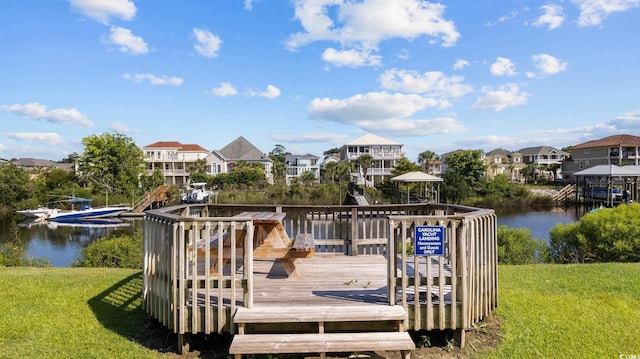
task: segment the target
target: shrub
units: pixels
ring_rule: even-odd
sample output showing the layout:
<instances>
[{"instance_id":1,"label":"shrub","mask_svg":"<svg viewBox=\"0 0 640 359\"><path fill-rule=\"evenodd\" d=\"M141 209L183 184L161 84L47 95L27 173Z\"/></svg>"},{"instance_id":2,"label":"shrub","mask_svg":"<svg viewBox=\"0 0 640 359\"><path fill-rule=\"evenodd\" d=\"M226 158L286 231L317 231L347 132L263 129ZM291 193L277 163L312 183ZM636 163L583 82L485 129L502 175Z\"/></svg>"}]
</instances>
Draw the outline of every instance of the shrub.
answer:
<instances>
[{"instance_id":1,"label":"shrub","mask_svg":"<svg viewBox=\"0 0 640 359\"><path fill-rule=\"evenodd\" d=\"M117 237L102 238L95 241L90 244L85 248L81 250L81 255L82 259L77 260L74 266L79 267L101 267L122 268L141 269L143 257L143 236L142 231L136 231L133 237L128 235L124 235Z\"/></svg>"},{"instance_id":2,"label":"shrub","mask_svg":"<svg viewBox=\"0 0 640 359\"><path fill-rule=\"evenodd\" d=\"M0 243L0 267L50 267L51 263L48 259L44 258L31 257L27 255L27 249L26 244L21 238L20 231L15 221L11 221L9 228L9 240L4 243Z\"/></svg>"},{"instance_id":3,"label":"shrub","mask_svg":"<svg viewBox=\"0 0 640 359\"><path fill-rule=\"evenodd\" d=\"M549 247L544 239L534 239L531 234L530 230L526 228L512 228L505 226L500 226L497 231L498 241L498 260L500 264L525 264L544 263L549 262Z\"/></svg>"},{"instance_id":4,"label":"shrub","mask_svg":"<svg viewBox=\"0 0 640 359\"><path fill-rule=\"evenodd\" d=\"M640 204L635 203L630 205L620 205L616 208L599 210L595 212L586 214L579 222L567 225L559 224L551 230L551 252L555 260L562 263L593 261L598 262L640 262Z\"/></svg>"}]
</instances>

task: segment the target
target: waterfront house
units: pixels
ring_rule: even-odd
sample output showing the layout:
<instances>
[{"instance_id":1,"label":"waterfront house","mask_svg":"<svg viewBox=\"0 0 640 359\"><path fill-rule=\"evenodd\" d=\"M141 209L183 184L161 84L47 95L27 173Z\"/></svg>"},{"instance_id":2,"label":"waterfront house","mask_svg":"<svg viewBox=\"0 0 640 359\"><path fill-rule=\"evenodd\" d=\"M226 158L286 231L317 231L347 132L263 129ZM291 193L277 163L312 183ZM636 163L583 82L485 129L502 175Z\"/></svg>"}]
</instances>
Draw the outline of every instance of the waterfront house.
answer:
<instances>
[{"instance_id":1,"label":"waterfront house","mask_svg":"<svg viewBox=\"0 0 640 359\"><path fill-rule=\"evenodd\" d=\"M309 172L313 173L316 179L319 179L320 173L319 157L311 154L297 155L292 155L289 154L285 155L286 175L286 184L290 185L293 179L301 176L305 172Z\"/></svg>"},{"instance_id":2,"label":"waterfront house","mask_svg":"<svg viewBox=\"0 0 640 359\"><path fill-rule=\"evenodd\" d=\"M340 162L353 161L357 163L358 159L363 155L370 155L373 160L371 168L367 168L366 175L360 166L356 166L356 172L351 174L352 179L358 184L370 187L390 176L392 171L396 165L397 160L404 156L403 149L403 144L372 134L366 134L344 145L340 149Z\"/></svg>"},{"instance_id":3,"label":"waterfront house","mask_svg":"<svg viewBox=\"0 0 640 359\"><path fill-rule=\"evenodd\" d=\"M492 179L499 175L505 175L512 181L517 181L521 179L521 170L526 167L523 161L523 155L519 152L514 152L499 148L498 148L484 154L483 162L487 166L486 175L488 179Z\"/></svg>"},{"instance_id":4,"label":"waterfront house","mask_svg":"<svg viewBox=\"0 0 640 359\"><path fill-rule=\"evenodd\" d=\"M578 144L572 147L570 158L562 162L562 171L566 178L579 171L599 165L615 165L620 166L629 165L640 166L640 137L634 135L620 134Z\"/></svg>"},{"instance_id":5,"label":"waterfront house","mask_svg":"<svg viewBox=\"0 0 640 359\"><path fill-rule=\"evenodd\" d=\"M15 160L6 162L11 163L15 166L24 170L29 173L30 178L33 179L44 173L47 173L54 169L61 169L66 171L73 172L77 171L77 163L59 163L44 159L30 158L22 158Z\"/></svg>"},{"instance_id":6,"label":"waterfront house","mask_svg":"<svg viewBox=\"0 0 640 359\"><path fill-rule=\"evenodd\" d=\"M421 164L425 173L440 177L442 174L442 161L439 159L432 159Z\"/></svg>"},{"instance_id":7,"label":"waterfront house","mask_svg":"<svg viewBox=\"0 0 640 359\"><path fill-rule=\"evenodd\" d=\"M242 136L241 136L218 151L212 152L208 159L212 167L216 157L222 162L220 168L221 172L230 172L239 162L254 163L258 163L263 167L267 181L271 184L273 184L273 177L272 173L273 167L273 161L269 158L267 154L261 151L255 146ZM218 165L216 161L216 170Z\"/></svg>"},{"instance_id":8,"label":"waterfront house","mask_svg":"<svg viewBox=\"0 0 640 359\"><path fill-rule=\"evenodd\" d=\"M188 168L193 165L196 161L205 159L210 152L201 146L196 144L183 144L177 141L161 141L143 147L144 157L148 174L151 175L155 169L159 169L162 173L165 179L165 184L181 186L189 182L189 177Z\"/></svg>"},{"instance_id":9,"label":"waterfront house","mask_svg":"<svg viewBox=\"0 0 640 359\"><path fill-rule=\"evenodd\" d=\"M529 147L518 150L522 155L523 160L525 164L534 166L545 174L550 179L562 178L562 162L571 156L568 152L549 146L537 146L533 147Z\"/></svg>"}]
</instances>

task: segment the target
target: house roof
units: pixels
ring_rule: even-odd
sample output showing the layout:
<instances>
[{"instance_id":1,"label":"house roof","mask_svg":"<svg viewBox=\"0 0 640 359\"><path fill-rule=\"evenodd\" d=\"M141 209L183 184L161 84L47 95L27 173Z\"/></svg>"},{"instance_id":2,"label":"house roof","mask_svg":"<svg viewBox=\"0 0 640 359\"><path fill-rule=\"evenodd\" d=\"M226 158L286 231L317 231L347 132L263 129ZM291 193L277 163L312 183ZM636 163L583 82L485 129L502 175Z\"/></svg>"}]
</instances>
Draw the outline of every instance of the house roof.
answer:
<instances>
[{"instance_id":1,"label":"house roof","mask_svg":"<svg viewBox=\"0 0 640 359\"><path fill-rule=\"evenodd\" d=\"M626 134L622 134L618 135L615 135L596 140L585 142L574 146L573 149L585 149L589 148L610 147L615 147L619 146L626 147L633 147L640 146L640 137Z\"/></svg>"},{"instance_id":2,"label":"house roof","mask_svg":"<svg viewBox=\"0 0 640 359\"><path fill-rule=\"evenodd\" d=\"M273 162L266 154L262 152L242 136L241 136L218 151L227 159L236 161L240 160L257 162L258 161L262 162L266 161Z\"/></svg>"},{"instance_id":3,"label":"house roof","mask_svg":"<svg viewBox=\"0 0 640 359\"><path fill-rule=\"evenodd\" d=\"M402 182L440 182L444 180L439 177L428 174L424 172L418 171L413 171L391 178L391 181Z\"/></svg>"},{"instance_id":4,"label":"house roof","mask_svg":"<svg viewBox=\"0 0 640 359\"><path fill-rule=\"evenodd\" d=\"M498 148L486 153L485 156L499 156L510 157L512 153L512 152L509 151L501 148Z\"/></svg>"},{"instance_id":5,"label":"house roof","mask_svg":"<svg viewBox=\"0 0 640 359\"><path fill-rule=\"evenodd\" d=\"M610 164L612 165L599 165L592 167L586 169L572 174L575 176L636 176L640 175L636 168L629 168L633 166L624 166L622 167Z\"/></svg>"},{"instance_id":6,"label":"house roof","mask_svg":"<svg viewBox=\"0 0 640 359\"><path fill-rule=\"evenodd\" d=\"M176 151L195 152L208 152L210 151L199 145L195 144L183 144L177 141L161 141L146 146L143 148L170 148L178 150Z\"/></svg>"},{"instance_id":7,"label":"house roof","mask_svg":"<svg viewBox=\"0 0 640 359\"><path fill-rule=\"evenodd\" d=\"M52 161L44 159L30 158L21 158L12 162L16 167L27 168L32 168L41 167L45 168L48 167L53 167L66 170L73 170L75 164L69 163L59 163Z\"/></svg>"},{"instance_id":8,"label":"house roof","mask_svg":"<svg viewBox=\"0 0 640 359\"><path fill-rule=\"evenodd\" d=\"M350 142L345 144L345 146L371 145L398 145L402 146L404 144L390 140L377 135L372 134L368 133Z\"/></svg>"},{"instance_id":9,"label":"house roof","mask_svg":"<svg viewBox=\"0 0 640 359\"><path fill-rule=\"evenodd\" d=\"M551 146L536 146L534 147L529 147L520 149L518 152L520 152L523 156L532 155L548 154L554 152L562 155L569 156L569 153L566 152L558 149Z\"/></svg>"}]
</instances>

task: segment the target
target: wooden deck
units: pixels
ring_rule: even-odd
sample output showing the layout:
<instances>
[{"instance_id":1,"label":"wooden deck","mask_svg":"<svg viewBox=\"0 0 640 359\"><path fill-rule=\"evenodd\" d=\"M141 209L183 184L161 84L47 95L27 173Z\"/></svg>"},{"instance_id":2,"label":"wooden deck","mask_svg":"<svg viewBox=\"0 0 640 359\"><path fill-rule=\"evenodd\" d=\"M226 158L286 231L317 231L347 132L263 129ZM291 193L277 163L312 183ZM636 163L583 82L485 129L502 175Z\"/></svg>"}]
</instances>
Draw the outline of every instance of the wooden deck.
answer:
<instances>
[{"instance_id":1,"label":"wooden deck","mask_svg":"<svg viewBox=\"0 0 640 359\"><path fill-rule=\"evenodd\" d=\"M382 255L352 256L316 253L312 258L297 259L296 266L300 275L299 277L288 276L283 266L278 260L268 259L253 259L254 307L311 306L389 305L388 300L387 258ZM438 286L433 286L432 298L435 305L439 302L437 298ZM439 276L439 269L436 263L432 263L432 275ZM445 303L450 300L450 286L445 287ZM204 288L199 293L199 304L203 306ZM240 306L242 295L238 292L236 305ZM241 260L237 260L238 275L242 268ZM444 276L450 276L450 272L445 267ZM217 298L211 297L211 303L217 303ZM424 266L427 258L421 258L421 262ZM199 267L204 273L204 262ZM226 266L225 273L229 273L229 266ZM414 274L414 270L408 270L410 275ZM409 302L413 302L414 298L410 296ZM420 272L423 277L426 273Z\"/></svg>"},{"instance_id":2,"label":"wooden deck","mask_svg":"<svg viewBox=\"0 0 640 359\"><path fill-rule=\"evenodd\" d=\"M330 208L203 205L181 206L146 213L144 229L144 271L143 307L148 313L177 334L180 348L188 348L189 334L235 333L230 352L238 357L252 353L275 354L329 351L400 350L406 358L414 346L407 331L453 329L458 345L464 346L464 331L483 318L497 306L497 246L495 213L489 210L447 205L423 204L343 208ZM291 257L296 274L286 270L279 256L265 256L261 249L261 222L253 218L236 215L246 212L272 211L279 214L283 230L289 239L304 235L314 240L307 257ZM441 228L438 254L414 256L411 248L419 225ZM225 245L219 245L213 238L225 238Z\"/></svg>"}]
</instances>

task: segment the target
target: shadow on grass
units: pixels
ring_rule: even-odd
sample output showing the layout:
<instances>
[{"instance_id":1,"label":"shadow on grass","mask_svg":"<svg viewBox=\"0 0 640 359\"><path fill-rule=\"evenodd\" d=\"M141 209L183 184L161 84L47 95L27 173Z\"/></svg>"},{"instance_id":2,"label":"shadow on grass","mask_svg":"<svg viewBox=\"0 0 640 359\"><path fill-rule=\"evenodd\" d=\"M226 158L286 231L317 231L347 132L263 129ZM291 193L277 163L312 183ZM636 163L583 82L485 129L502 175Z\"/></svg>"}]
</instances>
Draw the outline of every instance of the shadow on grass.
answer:
<instances>
[{"instance_id":1,"label":"shadow on grass","mask_svg":"<svg viewBox=\"0 0 640 359\"><path fill-rule=\"evenodd\" d=\"M178 336L142 310L142 289L143 285L142 272L138 272L122 280L88 301L90 307L100 324L121 336L137 343L146 348L163 353L172 353L177 357L193 358L195 354L197 358L227 358L230 341L230 337L226 335L200 336L192 336L191 341L192 352L181 355L176 354L177 350Z\"/></svg>"}]
</instances>

